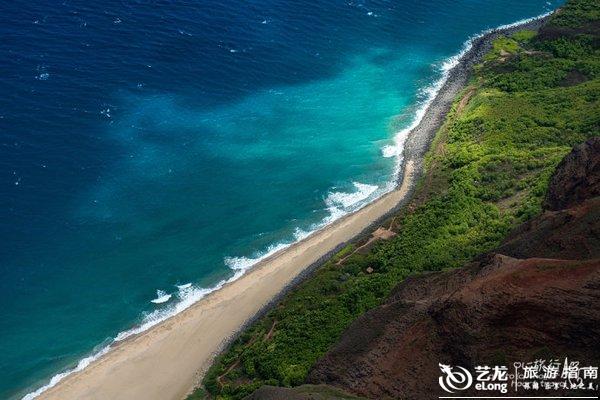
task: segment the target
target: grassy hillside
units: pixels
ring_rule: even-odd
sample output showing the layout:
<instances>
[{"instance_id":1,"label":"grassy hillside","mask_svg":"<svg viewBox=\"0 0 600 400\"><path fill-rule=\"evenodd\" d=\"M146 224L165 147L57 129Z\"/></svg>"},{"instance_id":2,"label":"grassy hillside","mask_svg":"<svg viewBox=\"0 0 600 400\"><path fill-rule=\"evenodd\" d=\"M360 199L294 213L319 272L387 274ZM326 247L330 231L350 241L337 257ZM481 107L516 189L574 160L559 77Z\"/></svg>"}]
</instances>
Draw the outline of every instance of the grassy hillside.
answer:
<instances>
[{"instance_id":1,"label":"grassy hillside","mask_svg":"<svg viewBox=\"0 0 600 400\"><path fill-rule=\"evenodd\" d=\"M477 67L471 83L458 98L445 124L438 134L426 161L427 169L413 202L385 225L397 235L355 252L362 242L349 246L319 269L315 275L287 295L281 303L247 330L216 362L205 377L204 387L189 398L209 397L240 399L263 384L291 386L303 383L310 368L337 340L346 327L358 316L379 304L396 284L409 275L423 271L459 267L475 256L498 245L512 227L538 213L549 177L556 165L572 146L600 133L600 0L571 0L538 34L525 30L512 36L498 39L482 64Z\"/></svg>"}]
</instances>

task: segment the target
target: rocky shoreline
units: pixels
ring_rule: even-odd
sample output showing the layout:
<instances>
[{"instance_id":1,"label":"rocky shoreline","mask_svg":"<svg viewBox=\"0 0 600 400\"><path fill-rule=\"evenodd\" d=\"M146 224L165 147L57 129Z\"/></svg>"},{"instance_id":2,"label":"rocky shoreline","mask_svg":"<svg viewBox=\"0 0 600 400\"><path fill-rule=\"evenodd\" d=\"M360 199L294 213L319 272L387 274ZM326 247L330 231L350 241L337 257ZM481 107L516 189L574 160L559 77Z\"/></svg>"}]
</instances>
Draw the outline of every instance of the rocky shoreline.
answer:
<instances>
[{"instance_id":1,"label":"rocky shoreline","mask_svg":"<svg viewBox=\"0 0 600 400\"><path fill-rule=\"evenodd\" d=\"M509 35L523 29L538 30L551 15L544 16L488 31L470 42L470 46L458 60L455 66L449 70L444 83L427 109L421 121L409 134L404 151L406 163L411 159L415 164L416 173L421 176L423 168L423 160L437 132L443 124L457 95L466 87L472 75L473 67L482 61L484 56L492 47L493 41L502 35Z\"/></svg>"}]
</instances>

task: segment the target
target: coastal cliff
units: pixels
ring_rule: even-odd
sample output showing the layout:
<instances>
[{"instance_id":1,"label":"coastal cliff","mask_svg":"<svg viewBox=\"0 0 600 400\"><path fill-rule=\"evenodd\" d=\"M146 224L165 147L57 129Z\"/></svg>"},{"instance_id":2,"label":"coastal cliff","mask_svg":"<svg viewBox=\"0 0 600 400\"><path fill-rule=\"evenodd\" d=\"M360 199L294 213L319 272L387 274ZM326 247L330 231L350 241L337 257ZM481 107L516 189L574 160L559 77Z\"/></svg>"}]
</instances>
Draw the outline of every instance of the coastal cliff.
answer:
<instances>
[{"instance_id":1,"label":"coastal cliff","mask_svg":"<svg viewBox=\"0 0 600 400\"><path fill-rule=\"evenodd\" d=\"M189 398L272 399L339 398L429 398L438 396L439 361L469 366L478 363L530 358L540 354L580 357L581 362L598 362L598 251L598 139L589 140L600 135L599 0L572 0L543 23L501 31L473 43L480 54L457 67L468 75L450 76L450 84L460 83L460 94L444 108L433 109L439 122L422 125L412 132L406 147L408 160L428 149L422 163L424 170L411 202L334 256L245 331L217 360L205 377L203 387ZM435 135L433 142L422 138Z\"/></svg>"},{"instance_id":2,"label":"coastal cliff","mask_svg":"<svg viewBox=\"0 0 600 400\"><path fill-rule=\"evenodd\" d=\"M596 339L600 336L600 187L600 137L575 147L561 162L552 177L542 214L518 226L497 249L478 257L470 265L450 271L423 274L407 279L396 287L385 303L358 318L343 335L340 341L313 368L307 380L313 384L294 389L263 387L248 399L342 399L355 397L423 399L436 398L444 393L437 384L438 363L469 366L520 361L529 362L541 357L565 357L578 360L586 365L599 365L600 354Z\"/></svg>"},{"instance_id":3,"label":"coastal cliff","mask_svg":"<svg viewBox=\"0 0 600 400\"><path fill-rule=\"evenodd\" d=\"M600 329L600 198L600 137L576 147L561 163L552 178L543 213L516 228L498 248L479 257L468 266L450 271L418 275L406 280L396 287L384 304L360 317L344 334L339 343L316 364L309 376L309 383L325 383L367 398L395 398L418 399L436 398L444 394L436 381L439 374L438 363L469 366L532 361L541 357L559 357L577 360L586 365L599 365L600 349L597 345Z\"/></svg>"}]
</instances>

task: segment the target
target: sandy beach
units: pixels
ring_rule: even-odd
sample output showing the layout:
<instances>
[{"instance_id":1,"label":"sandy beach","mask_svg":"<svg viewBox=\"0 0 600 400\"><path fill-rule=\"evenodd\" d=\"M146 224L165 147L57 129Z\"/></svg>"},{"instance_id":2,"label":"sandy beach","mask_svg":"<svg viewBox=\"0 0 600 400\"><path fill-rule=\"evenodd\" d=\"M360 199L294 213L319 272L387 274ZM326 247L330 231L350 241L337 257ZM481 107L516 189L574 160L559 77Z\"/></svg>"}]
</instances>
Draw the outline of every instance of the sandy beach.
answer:
<instances>
[{"instance_id":1,"label":"sandy beach","mask_svg":"<svg viewBox=\"0 0 600 400\"><path fill-rule=\"evenodd\" d=\"M86 369L63 380L60 384L44 393L40 398L47 399L182 399L198 381L199 375L210 363L215 353L222 347L224 338L229 338L304 271L306 267L311 265L343 243L358 235L374 221L391 210L405 197L413 183L412 176L413 168L410 162L406 166L406 180L400 188L388 194L357 212L352 214L256 266L244 276L208 296L190 308L148 331L121 344Z\"/></svg>"},{"instance_id":2,"label":"sandy beach","mask_svg":"<svg viewBox=\"0 0 600 400\"><path fill-rule=\"evenodd\" d=\"M526 25L532 29L541 24L539 20L489 33L473 41L471 47L448 73L447 78L418 125L410 132L404 152L404 163L398 187L365 207L340 219L310 236L262 261L239 279L214 292L184 311L147 331L113 346L110 351L82 371L69 375L58 384L40 395L39 399L81 400L90 399L109 399L180 400L197 384L215 356L243 328L284 292L335 251L402 206L410 198L423 167L423 157L457 95L467 84L473 64L477 63L489 48L491 40L503 32L519 29Z\"/></svg>"}]
</instances>

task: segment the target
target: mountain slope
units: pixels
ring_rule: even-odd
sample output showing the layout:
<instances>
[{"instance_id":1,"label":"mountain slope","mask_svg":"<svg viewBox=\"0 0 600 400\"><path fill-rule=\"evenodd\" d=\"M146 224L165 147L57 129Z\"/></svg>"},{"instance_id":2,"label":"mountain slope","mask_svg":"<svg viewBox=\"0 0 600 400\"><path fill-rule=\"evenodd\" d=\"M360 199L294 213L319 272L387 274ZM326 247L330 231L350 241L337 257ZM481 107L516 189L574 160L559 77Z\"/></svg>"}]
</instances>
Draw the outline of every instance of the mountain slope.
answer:
<instances>
[{"instance_id":1,"label":"mountain slope","mask_svg":"<svg viewBox=\"0 0 600 400\"><path fill-rule=\"evenodd\" d=\"M599 365L600 359L600 262L600 138L595 138L578 147L564 159L553 176L545 204L547 209L539 216L525 223L512 232L502 245L463 268L415 276L398 285L384 304L360 317L344 334L340 342L321 359L310 373L309 382L326 383L367 398L384 398L429 399L444 395L438 385L439 363L469 367L532 361L541 356L567 358L581 361L582 365Z\"/></svg>"}]
</instances>

